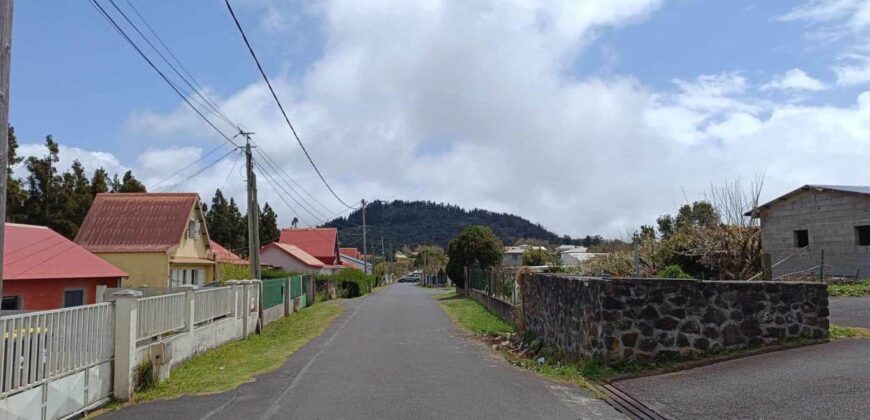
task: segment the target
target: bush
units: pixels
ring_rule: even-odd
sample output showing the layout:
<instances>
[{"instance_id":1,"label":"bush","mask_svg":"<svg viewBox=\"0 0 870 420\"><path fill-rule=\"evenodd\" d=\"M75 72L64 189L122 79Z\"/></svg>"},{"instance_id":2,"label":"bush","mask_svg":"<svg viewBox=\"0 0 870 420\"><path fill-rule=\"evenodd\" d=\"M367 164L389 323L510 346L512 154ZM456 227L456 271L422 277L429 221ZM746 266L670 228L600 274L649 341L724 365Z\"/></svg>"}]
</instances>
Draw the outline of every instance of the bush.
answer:
<instances>
[{"instance_id":1,"label":"bush","mask_svg":"<svg viewBox=\"0 0 870 420\"><path fill-rule=\"evenodd\" d=\"M377 278L373 275L368 275L359 270L349 269L343 269L333 275L317 275L315 279L318 290L326 290L329 283L334 283L341 298L352 298L362 296L371 292L373 287L377 284Z\"/></svg>"},{"instance_id":2,"label":"bush","mask_svg":"<svg viewBox=\"0 0 870 420\"><path fill-rule=\"evenodd\" d=\"M676 279L691 279L692 277L688 274L684 272L680 266L675 264L672 264L665 267L657 273L657 277L663 278Z\"/></svg>"}]
</instances>

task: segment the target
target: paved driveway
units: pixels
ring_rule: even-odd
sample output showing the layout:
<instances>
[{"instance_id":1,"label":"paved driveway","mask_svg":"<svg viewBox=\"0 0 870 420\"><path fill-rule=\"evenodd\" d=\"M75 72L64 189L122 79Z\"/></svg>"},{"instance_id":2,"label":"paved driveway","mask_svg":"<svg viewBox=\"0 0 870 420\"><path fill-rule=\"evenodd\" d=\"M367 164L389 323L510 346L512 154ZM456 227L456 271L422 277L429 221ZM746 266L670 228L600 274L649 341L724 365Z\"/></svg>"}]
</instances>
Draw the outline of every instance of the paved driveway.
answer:
<instances>
[{"instance_id":1,"label":"paved driveway","mask_svg":"<svg viewBox=\"0 0 870 420\"><path fill-rule=\"evenodd\" d=\"M830 318L830 322L834 325L870 328L870 296L866 297L829 298Z\"/></svg>"},{"instance_id":2,"label":"paved driveway","mask_svg":"<svg viewBox=\"0 0 870 420\"><path fill-rule=\"evenodd\" d=\"M675 373L617 382L616 386L667 415L679 419L744 419L748 418L779 419L851 419L870 418L870 339L849 339L744 358ZM870 297L857 298L830 298L830 319L832 324L870 328Z\"/></svg>"},{"instance_id":3,"label":"paved driveway","mask_svg":"<svg viewBox=\"0 0 870 420\"><path fill-rule=\"evenodd\" d=\"M293 355L283 367L235 390L219 394L147 403L109 413L99 418L136 419L243 419L248 420L291 419L541 419L622 418L611 407L573 387L553 383L509 365L478 342L464 339L432 298L433 291L406 284L397 284L368 297L343 302L345 313L322 335Z\"/></svg>"}]
</instances>

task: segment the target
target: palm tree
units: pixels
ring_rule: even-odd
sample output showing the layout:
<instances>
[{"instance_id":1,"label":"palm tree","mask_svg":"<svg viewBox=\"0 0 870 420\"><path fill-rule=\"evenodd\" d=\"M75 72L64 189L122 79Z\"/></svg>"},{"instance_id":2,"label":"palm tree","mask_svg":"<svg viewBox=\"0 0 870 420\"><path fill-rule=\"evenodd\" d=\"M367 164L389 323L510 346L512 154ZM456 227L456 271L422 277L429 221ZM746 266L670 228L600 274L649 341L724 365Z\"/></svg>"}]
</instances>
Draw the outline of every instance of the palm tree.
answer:
<instances>
[{"instance_id":1,"label":"palm tree","mask_svg":"<svg viewBox=\"0 0 870 420\"><path fill-rule=\"evenodd\" d=\"M299 220L297 217L294 217L291 222L291 226L295 229L297 227Z\"/></svg>"}]
</instances>

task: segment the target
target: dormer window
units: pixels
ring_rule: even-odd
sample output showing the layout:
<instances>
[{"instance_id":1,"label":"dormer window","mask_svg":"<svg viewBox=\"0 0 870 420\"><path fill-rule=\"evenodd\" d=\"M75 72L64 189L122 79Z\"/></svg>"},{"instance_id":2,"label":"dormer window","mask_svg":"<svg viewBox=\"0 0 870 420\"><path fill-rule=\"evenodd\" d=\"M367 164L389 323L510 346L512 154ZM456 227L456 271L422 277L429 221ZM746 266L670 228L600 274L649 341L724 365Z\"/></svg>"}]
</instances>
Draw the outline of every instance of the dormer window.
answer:
<instances>
[{"instance_id":1,"label":"dormer window","mask_svg":"<svg viewBox=\"0 0 870 420\"><path fill-rule=\"evenodd\" d=\"M189 220L188 231L188 238L191 239L198 240L200 237L200 224L199 222L195 220L191 220L190 222Z\"/></svg>"}]
</instances>

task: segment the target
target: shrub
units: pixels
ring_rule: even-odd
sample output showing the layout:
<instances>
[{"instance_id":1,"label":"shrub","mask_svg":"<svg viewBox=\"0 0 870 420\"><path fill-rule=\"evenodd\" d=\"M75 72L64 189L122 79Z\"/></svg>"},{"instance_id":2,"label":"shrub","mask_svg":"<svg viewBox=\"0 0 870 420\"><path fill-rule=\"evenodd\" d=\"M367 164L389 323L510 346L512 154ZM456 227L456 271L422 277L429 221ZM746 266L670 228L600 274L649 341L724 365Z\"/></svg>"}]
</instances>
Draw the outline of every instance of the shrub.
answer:
<instances>
[{"instance_id":1,"label":"shrub","mask_svg":"<svg viewBox=\"0 0 870 420\"><path fill-rule=\"evenodd\" d=\"M316 276L315 281L319 290L326 290L329 283L334 283L340 296L346 298L352 298L361 296L371 292L372 288L376 285L377 280L376 276L366 274L361 271L352 269L343 269L333 275L320 275Z\"/></svg>"},{"instance_id":2,"label":"shrub","mask_svg":"<svg viewBox=\"0 0 870 420\"><path fill-rule=\"evenodd\" d=\"M672 264L665 267L657 273L657 277L663 278L678 279L691 279L692 277L688 274L684 272L680 266L675 264Z\"/></svg>"}]
</instances>

